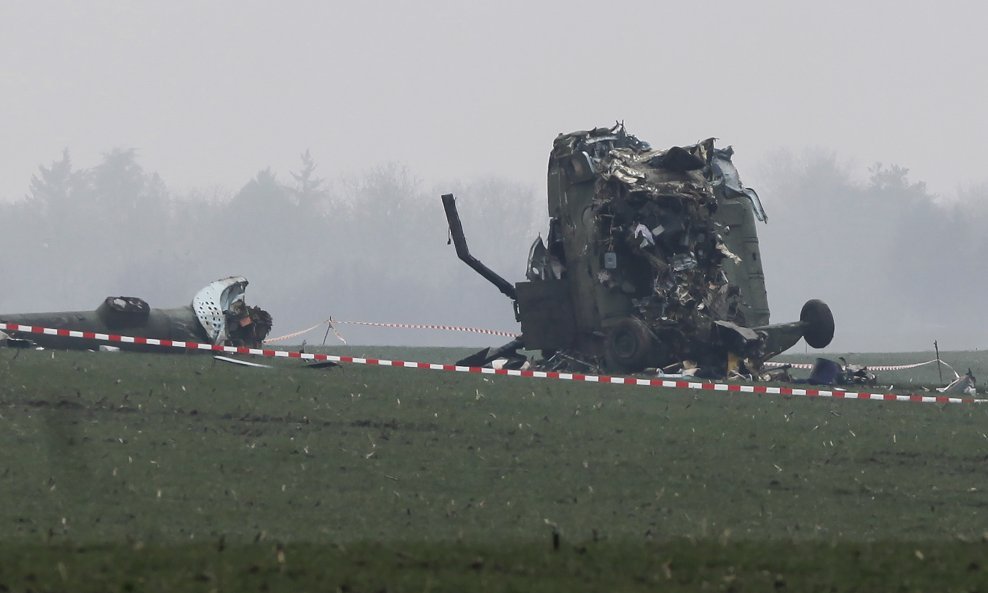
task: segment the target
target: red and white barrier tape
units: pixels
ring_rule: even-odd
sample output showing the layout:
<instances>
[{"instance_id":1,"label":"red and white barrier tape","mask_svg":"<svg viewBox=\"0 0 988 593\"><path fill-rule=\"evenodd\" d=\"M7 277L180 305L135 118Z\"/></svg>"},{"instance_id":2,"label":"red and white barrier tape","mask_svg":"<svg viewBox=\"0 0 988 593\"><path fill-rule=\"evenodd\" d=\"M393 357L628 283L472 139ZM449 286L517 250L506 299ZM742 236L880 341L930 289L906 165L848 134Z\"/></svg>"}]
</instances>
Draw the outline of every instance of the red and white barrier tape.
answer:
<instances>
[{"instance_id":1,"label":"red and white barrier tape","mask_svg":"<svg viewBox=\"0 0 988 593\"><path fill-rule=\"evenodd\" d=\"M520 334L505 331L477 328L457 326L430 324L388 323L376 322L354 321L342 321L331 319L331 324L367 326L376 327L407 329L417 329L449 331L473 333L515 338Z\"/></svg>"},{"instance_id":2,"label":"red and white barrier tape","mask_svg":"<svg viewBox=\"0 0 988 593\"><path fill-rule=\"evenodd\" d=\"M346 340L335 330L334 325L352 325L404 329L417 329L466 332L515 338L520 336L520 334L498 330L446 325L373 322L357 321L343 321L330 318L308 328L277 337L264 340L266 344L280 342L309 333L327 324L334 332L339 340L345 344ZM872 371L895 371L912 369L939 362L934 360L917 363L898 365L861 365ZM788 363L773 361L767 361L762 364L767 367L774 368L785 366L798 369L810 370L815 366L811 363ZM953 371L957 375L956 371L946 362L940 359L941 364Z\"/></svg>"},{"instance_id":3,"label":"red and white barrier tape","mask_svg":"<svg viewBox=\"0 0 988 593\"><path fill-rule=\"evenodd\" d=\"M303 335L327 324L331 327L337 325L350 325L398 329L409 329L430 330L463 332L515 338L520 334L505 331L459 326L432 324L392 323L360 321L343 321L330 318L308 328L282 336L267 339L264 343L275 343Z\"/></svg>"},{"instance_id":4,"label":"red and white barrier tape","mask_svg":"<svg viewBox=\"0 0 988 593\"><path fill-rule=\"evenodd\" d=\"M277 350L216 345L194 342L119 335L31 326L0 322L0 330L67 337L109 342L147 345L187 350L197 350L281 358L285 358L443 371L587 382L723 392L730 392L862 400L945 404L980 403L984 400L938 395L871 393L728 383L694 382L681 380L653 379L543 371L499 369L442 364L345 356Z\"/></svg>"},{"instance_id":5,"label":"red and white barrier tape","mask_svg":"<svg viewBox=\"0 0 988 593\"><path fill-rule=\"evenodd\" d=\"M939 362L935 358L934 360L917 363L898 365L860 365L871 371L895 371L912 369ZM803 369L812 369L814 365L811 363L786 363L774 361L768 361L762 364L771 367L781 367L787 365L792 368ZM957 373L951 366L941 359L939 363Z\"/></svg>"},{"instance_id":6,"label":"red and white barrier tape","mask_svg":"<svg viewBox=\"0 0 988 593\"><path fill-rule=\"evenodd\" d=\"M329 321L324 321L305 329L301 330L277 337L265 339L263 343L275 343L280 342L309 333L325 325Z\"/></svg>"}]
</instances>

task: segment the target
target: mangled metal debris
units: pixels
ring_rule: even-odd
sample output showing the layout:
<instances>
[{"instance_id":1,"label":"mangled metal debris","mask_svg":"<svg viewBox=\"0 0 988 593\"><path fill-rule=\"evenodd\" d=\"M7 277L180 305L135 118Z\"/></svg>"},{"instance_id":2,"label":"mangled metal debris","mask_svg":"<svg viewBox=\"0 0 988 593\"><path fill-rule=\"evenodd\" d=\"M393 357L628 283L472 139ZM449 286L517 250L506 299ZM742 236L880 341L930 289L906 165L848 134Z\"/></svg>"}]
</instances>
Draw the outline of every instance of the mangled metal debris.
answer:
<instances>
[{"instance_id":1,"label":"mangled metal debris","mask_svg":"<svg viewBox=\"0 0 988 593\"><path fill-rule=\"evenodd\" d=\"M873 385L877 384L877 376L869 370L868 366L848 363L844 357L838 357L842 368L843 378L846 384L869 385Z\"/></svg>"},{"instance_id":2,"label":"mangled metal debris","mask_svg":"<svg viewBox=\"0 0 988 593\"><path fill-rule=\"evenodd\" d=\"M272 368L272 365L263 364L226 356L216 355L213 358L218 361L230 364L255 368Z\"/></svg>"},{"instance_id":3,"label":"mangled metal debris","mask_svg":"<svg viewBox=\"0 0 988 593\"><path fill-rule=\"evenodd\" d=\"M189 306L166 309L151 308L147 302L137 297L107 297L95 311L85 311L0 315L0 321L17 324L89 332L206 343L259 348L273 326L271 316L259 307L246 305L245 292L248 281L242 277L228 277L211 283L197 293ZM15 339L29 340L40 347L66 349L99 349L100 343L94 340L43 334L21 335L17 332L10 332L8 343ZM155 347L140 344L118 343L121 349L149 351Z\"/></svg>"},{"instance_id":4,"label":"mangled metal debris","mask_svg":"<svg viewBox=\"0 0 988 593\"><path fill-rule=\"evenodd\" d=\"M936 389L939 392L949 394L962 394L974 396L977 395L976 384L976 380L970 368L963 377L958 377L945 387Z\"/></svg>"},{"instance_id":5,"label":"mangled metal debris","mask_svg":"<svg viewBox=\"0 0 988 593\"><path fill-rule=\"evenodd\" d=\"M0 347L21 348L32 348L36 345L27 339L12 337L4 332L0 331Z\"/></svg>"},{"instance_id":6,"label":"mangled metal debris","mask_svg":"<svg viewBox=\"0 0 988 593\"><path fill-rule=\"evenodd\" d=\"M813 385L875 385L877 381L877 376L869 370L867 366L848 363L844 357L839 357L839 362L824 358L817 358L806 382Z\"/></svg>"},{"instance_id":7,"label":"mangled metal debris","mask_svg":"<svg viewBox=\"0 0 988 593\"><path fill-rule=\"evenodd\" d=\"M522 337L500 348L478 353L461 363L482 364L501 358L519 362L518 349L542 350L542 368L634 372L646 369L698 368L698 376L722 377L732 373L751 374L765 360L791 347L802 337L813 347L823 348L833 339L834 321L827 304L813 299L804 305L799 322L771 325L754 219L768 220L756 192L742 185L732 161L732 148L715 148L713 138L692 146L656 150L618 126L561 135L555 140L548 167L548 206L550 225L546 241L539 237L531 247L525 281L513 285L470 255L452 194L442 197L458 256L515 302L516 319L521 323Z\"/></svg>"}]
</instances>

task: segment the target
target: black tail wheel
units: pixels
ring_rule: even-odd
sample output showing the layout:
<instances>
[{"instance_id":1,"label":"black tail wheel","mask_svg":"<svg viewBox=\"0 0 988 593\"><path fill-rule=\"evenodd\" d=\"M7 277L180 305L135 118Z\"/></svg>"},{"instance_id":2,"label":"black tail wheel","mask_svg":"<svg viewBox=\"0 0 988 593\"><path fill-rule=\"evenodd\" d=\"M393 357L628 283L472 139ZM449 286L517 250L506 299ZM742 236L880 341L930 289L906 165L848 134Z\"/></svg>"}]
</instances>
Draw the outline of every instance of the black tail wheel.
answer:
<instances>
[{"instance_id":1,"label":"black tail wheel","mask_svg":"<svg viewBox=\"0 0 988 593\"><path fill-rule=\"evenodd\" d=\"M654 348L654 340L651 332L644 322L636 318L629 317L619 320L607 331L604 347L605 361L609 369L623 372L634 372L639 371L646 367Z\"/></svg>"},{"instance_id":2,"label":"black tail wheel","mask_svg":"<svg viewBox=\"0 0 988 593\"><path fill-rule=\"evenodd\" d=\"M804 325L804 338L808 345L815 348L823 348L830 344L834 336L835 326L833 315L828 305L821 300L813 299L806 302L801 310L800 320Z\"/></svg>"}]
</instances>

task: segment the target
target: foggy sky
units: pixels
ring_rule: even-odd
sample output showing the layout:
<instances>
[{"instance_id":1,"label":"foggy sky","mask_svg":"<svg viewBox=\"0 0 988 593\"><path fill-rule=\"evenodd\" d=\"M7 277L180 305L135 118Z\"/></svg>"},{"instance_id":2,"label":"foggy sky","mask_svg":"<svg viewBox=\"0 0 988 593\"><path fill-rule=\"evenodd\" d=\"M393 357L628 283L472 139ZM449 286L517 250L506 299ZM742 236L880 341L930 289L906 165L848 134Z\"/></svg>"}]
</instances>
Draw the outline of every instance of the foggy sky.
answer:
<instances>
[{"instance_id":1,"label":"foggy sky","mask_svg":"<svg viewBox=\"0 0 988 593\"><path fill-rule=\"evenodd\" d=\"M739 148L738 167L747 172L778 147L826 146L864 164L895 161L947 197L961 185L986 181L980 148L987 131L988 80L981 37L988 10L976 2L766 2L723 3L477 2L191 2L41 1L0 3L0 131L0 198L21 198L33 171L69 146L78 165L90 166L112 147L132 147L176 189L217 186L235 188L263 166L286 171L305 147L328 169L351 172L381 161L400 161L429 180L496 174L542 185L549 142L557 133L623 120L642 137L660 145L685 144L714 135Z\"/></svg>"},{"instance_id":2,"label":"foggy sky","mask_svg":"<svg viewBox=\"0 0 988 593\"><path fill-rule=\"evenodd\" d=\"M690 143L714 135L737 149L736 163L746 184L759 188L780 149L833 151L863 174L876 161L899 164L947 201L961 188L988 183L980 146L988 131L988 86L981 35L988 11L979 3L828 2L663 3L653 2L400 2L122 2L95 0L83 3L63 1L3 2L0 12L0 200L21 199L39 164L52 162L68 147L77 168L93 167L112 148L137 148L141 163L160 174L174 192L220 188L231 195L265 166L284 173L297 167L299 153L309 148L323 175L356 174L386 161L401 162L428 184L495 176L530 185L542 196L547 155L555 134L624 120L632 132L659 147ZM798 298L773 298L790 262L776 249L764 255L775 322L796 315L803 298L838 294L841 287L825 277ZM783 196L761 193L773 225L786 224L772 213ZM839 229L827 229L828 241L842 240ZM845 237L868 249L867 236Z\"/></svg>"}]
</instances>

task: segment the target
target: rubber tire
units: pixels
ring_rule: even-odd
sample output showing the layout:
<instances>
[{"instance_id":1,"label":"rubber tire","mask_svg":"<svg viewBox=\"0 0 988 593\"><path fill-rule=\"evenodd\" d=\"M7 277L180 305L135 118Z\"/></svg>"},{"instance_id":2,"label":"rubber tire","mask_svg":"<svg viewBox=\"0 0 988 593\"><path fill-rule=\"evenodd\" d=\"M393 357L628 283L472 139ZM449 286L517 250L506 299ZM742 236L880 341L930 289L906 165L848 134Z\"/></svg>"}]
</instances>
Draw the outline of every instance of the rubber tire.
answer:
<instances>
[{"instance_id":1,"label":"rubber tire","mask_svg":"<svg viewBox=\"0 0 988 593\"><path fill-rule=\"evenodd\" d=\"M833 315L828 305L822 301L815 298L806 302L801 310L800 321L805 324L803 336L807 344L814 348L823 348L829 345L833 338L835 330L835 324Z\"/></svg>"},{"instance_id":2,"label":"rubber tire","mask_svg":"<svg viewBox=\"0 0 988 593\"><path fill-rule=\"evenodd\" d=\"M628 317L619 320L608 329L605 339L604 348L605 361L609 371L632 372L640 371L646 367L651 357L654 347L654 339L651 332L644 322L636 318Z\"/></svg>"}]
</instances>

